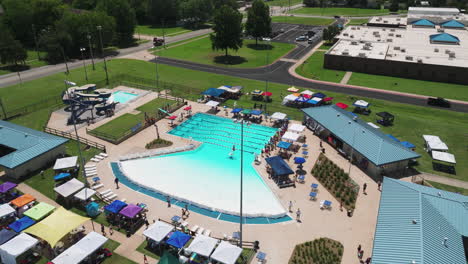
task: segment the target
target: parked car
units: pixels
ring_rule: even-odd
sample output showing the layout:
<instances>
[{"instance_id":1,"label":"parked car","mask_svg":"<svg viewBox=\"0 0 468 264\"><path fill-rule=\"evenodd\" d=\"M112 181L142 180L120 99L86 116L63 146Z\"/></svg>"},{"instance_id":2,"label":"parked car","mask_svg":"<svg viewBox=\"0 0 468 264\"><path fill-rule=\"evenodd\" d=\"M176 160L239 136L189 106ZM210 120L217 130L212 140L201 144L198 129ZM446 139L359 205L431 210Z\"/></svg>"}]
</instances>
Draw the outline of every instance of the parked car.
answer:
<instances>
[{"instance_id":1,"label":"parked car","mask_svg":"<svg viewBox=\"0 0 468 264\"><path fill-rule=\"evenodd\" d=\"M153 37L153 46L160 46L164 44L164 39L155 37L154 39Z\"/></svg>"},{"instance_id":2,"label":"parked car","mask_svg":"<svg viewBox=\"0 0 468 264\"><path fill-rule=\"evenodd\" d=\"M315 38L309 38L308 40L308 44L313 44L315 42L314 39Z\"/></svg>"},{"instance_id":3,"label":"parked car","mask_svg":"<svg viewBox=\"0 0 468 264\"><path fill-rule=\"evenodd\" d=\"M303 35L298 37L294 40L299 41L307 41L308 40L306 36Z\"/></svg>"},{"instance_id":4,"label":"parked car","mask_svg":"<svg viewBox=\"0 0 468 264\"><path fill-rule=\"evenodd\" d=\"M271 38L267 37L263 37L262 40L263 41L271 41Z\"/></svg>"},{"instance_id":5,"label":"parked car","mask_svg":"<svg viewBox=\"0 0 468 264\"><path fill-rule=\"evenodd\" d=\"M450 102L447 100L443 98L439 97L435 98L428 98L427 103L428 105L442 107L446 108L450 108L451 106Z\"/></svg>"}]
</instances>

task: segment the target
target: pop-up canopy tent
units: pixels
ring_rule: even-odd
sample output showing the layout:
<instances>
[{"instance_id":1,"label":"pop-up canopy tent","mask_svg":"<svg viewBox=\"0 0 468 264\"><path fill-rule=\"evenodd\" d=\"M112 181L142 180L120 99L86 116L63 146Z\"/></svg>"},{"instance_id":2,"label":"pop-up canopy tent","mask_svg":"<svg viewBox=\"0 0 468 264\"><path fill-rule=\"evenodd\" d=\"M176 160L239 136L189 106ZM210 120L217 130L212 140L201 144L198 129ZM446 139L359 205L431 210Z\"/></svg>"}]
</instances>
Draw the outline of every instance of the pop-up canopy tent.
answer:
<instances>
[{"instance_id":1,"label":"pop-up canopy tent","mask_svg":"<svg viewBox=\"0 0 468 264\"><path fill-rule=\"evenodd\" d=\"M77 163L78 157L76 156L72 156L74 157L69 157L65 158L57 159L53 168L55 170L60 170L64 169L73 168L77 167Z\"/></svg>"},{"instance_id":2,"label":"pop-up canopy tent","mask_svg":"<svg viewBox=\"0 0 468 264\"><path fill-rule=\"evenodd\" d=\"M179 249L184 247L186 243L190 240L191 236L182 232L178 231L176 231L171 235L167 241L167 244L177 248Z\"/></svg>"},{"instance_id":3,"label":"pop-up canopy tent","mask_svg":"<svg viewBox=\"0 0 468 264\"><path fill-rule=\"evenodd\" d=\"M274 156L265 159L266 161L271 167L275 176L288 175L293 174L294 172L286 162L279 156Z\"/></svg>"},{"instance_id":4,"label":"pop-up canopy tent","mask_svg":"<svg viewBox=\"0 0 468 264\"><path fill-rule=\"evenodd\" d=\"M215 107L219 105L219 102L211 100L207 102L206 105L211 107Z\"/></svg>"},{"instance_id":5,"label":"pop-up canopy tent","mask_svg":"<svg viewBox=\"0 0 468 264\"><path fill-rule=\"evenodd\" d=\"M214 88L210 88L201 93L204 95L212 96L214 97L218 97L225 93L227 91L220 89Z\"/></svg>"},{"instance_id":6,"label":"pop-up canopy tent","mask_svg":"<svg viewBox=\"0 0 468 264\"><path fill-rule=\"evenodd\" d=\"M295 100L299 97L293 94L290 94L288 95L287 96L283 98L282 104L284 105L290 102L296 101Z\"/></svg>"},{"instance_id":7,"label":"pop-up canopy tent","mask_svg":"<svg viewBox=\"0 0 468 264\"><path fill-rule=\"evenodd\" d=\"M72 195L76 193L83 188L84 188L84 183L74 178L59 186L54 188L55 192L61 196L65 198L67 198Z\"/></svg>"},{"instance_id":8,"label":"pop-up canopy tent","mask_svg":"<svg viewBox=\"0 0 468 264\"><path fill-rule=\"evenodd\" d=\"M217 247L211 256L212 259L225 264L235 264L242 252L242 248L240 248L229 243L224 241L222 241Z\"/></svg>"},{"instance_id":9,"label":"pop-up canopy tent","mask_svg":"<svg viewBox=\"0 0 468 264\"><path fill-rule=\"evenodd\" d=\"M305 127L305 126L298 124L292 124L292 125L288 127L288 130L293 132L300 133L304 131Z\"/></svg>"},{"instance_id":10,"label":"pop-up canopy tent","mask_svg":"<svg viewBox=\"0 0 468 264\"><path fill-rule=\"evenodd\" d=\"M45 217L52 212L55 208L55 207L46 203L42 202L41 202L25 212L24 215L27 216L36 221L38 221Z\"/></svg>"},{"instance_id":11,"label":"pop-up canopy tent","mask_svg":"<svg viewBox=\"0 0 468 264\"><path fill-rule=\"evenodd\" d=\"M23 206L28 204L36 200L32 195L28 194L25 194L15 199L10 202L11 204L17 207L23 207Z\"/></svg>"},{"instance_id":12,"label":"pop-up canopy tent","mask_svg":"<svg viewBox=\"0 0 468 264\"><path fill-rule=\"evenodd\" d=\"M158 243L162 241L174 228L175 227L171 225L161 221L157 221L146 229L143 233L144 236Z\"/></svg>"},{"instance_id":13,"label":"pop-up canopy tent","mask_svg":"<svg viewBox=\"0 0 468 264\"><path fill-rule=\"evenodd\" d=\"M219 241L215 239L207 236L201 235L197 235L186 250L193 252L205 257L209 257L218 242Z\"/></svg>"},{"instance_id":14,"label":"pop-up canopy tent","mask_svg":"<svg viewBox=\"0 0 468 264\"><path fill-rule=\"evenodd\" d=\"M130 219L135 217L136 215L142 211L142 208L138 206L133 204L129 204L119 212L119 214L124 216L130 218Z\"/></svg>"},{"instance_id":15,"label":"pop-up canopy tent","mask_svg":"<svg viewBox=\"0 0 468 264\"><path fill-rule=\"evenodd\" d=\"M453 154L445 152L436 151L432 151L432 158L435 160L441 161L453 164L456 164L455 156Z\"/></svg>"},{"instance_id":16,"label":"pop-up canopy tent","mask_svg":"<svg viewBox=\"0 0 468 264\"><path fill-rule=\"evenodd\" d=\"M299 134L288 131L282 136L282 140L295 141L297 141L300 136Z\"/></svg>"},{"instance_id":17,"label":"pop-up canopy tent","mask_svg":"<svg viewBox=\"0 0 468 264\"><path fill-rule=\"evenodd\" d=\"M107 242L107 238L95 232L91 232L88 234L75 244L73 245L58 256L52 260L52 263L57 264L77 264L82 262L86 258L95 252L100 248Z\"/></svg>"},{"instance_id":18,"label":"pop-up canopy tent","mask_svg":"<svg viewBox=\"0 0 468 264\"><path fill-rule=\"evenodd\" d=\"M106 212L114 213L115 214L119 213L121 209L127 206L127 204L126 203L119 200L115 200L110 204L105 206L104 208Z\"/></svg>"},{"instance_id":19,"label":"pop-up canopy tent","mask_svg":"<svg viewBox=\"0 0 468 264\"><path fill-rule=\"evenodd\" d=\"M285 114L280 112L276 112L272 114L271 117L272 119L281 120L285 119L288 116Z\"/></svg>"},{"instance_id":20,"label":"pop-up canopy tent","mask_svg":"<svg viewBox=\"0 0 468 264\"><path fill-rule=\"evenodd\" d=\"M10 240L18 234L18 233L15 232L11 230L7 229L2 229L0 232L0 245L2 245Z\"/></svg>"},{"instance_id":21,"label":"pop-up canopy tent","mask_svg":"<svg viewBox=\"0 0 468 264\"><path fill-rule=\"evenodd\" d=\"M96 191L89 188L84 188L74 195L74 199L75 198L81 201L86 201L93 196L96 192Z\"/></svg>"},{"instance_id":22,"label":"pop-up canopy tent","mask_svg":"<svg viewBox=\"0 0 468 264\"><path fill-rule=\"evenodd\" d=\"M448 146L437 136L431 135L423 135L427 148L428 151L434 151L432 150L441 151L446 151L448 150Z\"/></svg>"},{"instance_id":23,"label":"pop-up canopy tent","mask_svg":"<svg viewBox=\"0 0 468 264\"><path fill-rule=\"evenodd\" d=\"M2 184L0 184L0 193L5 193L11 190L12 189L14 189L17 185L17 184L10 182L7 181Z\"/></svg>"},{"instance_id":24,"label":"pop-up canopy tent","mask_svg":"<svg viewBox=\"0 0 468 264\"><path fill-rule=\"evenodd\" d=\"M4 205L0 205L0 218L7 217L14 214L17 211L8 204L2 204Z\"/></svg>"},{"instance_id":25,"label":"pop-up canopy tent","mask_svg":"<svg viewBox=\"0 0 468 264\"><path fill-rule=\"evenodd\" d=\"M0 253L1 259L3 264L16 264L16 258L29 250L35 246L40 241L24 233L20 234L4 244L0 246Z\"/></svg>"},{"instance_id":26,"label":"pop-up canopy tent","mask_svg":"<svg viewBox=\"0 0 468 264\"><path fill-rule=\"evenodd\" d=\"M56 210L50 215L35 225L25 230L25 232L31 234L44 240L48 242L52 248L66 235L72 230L86 222L90 218L83 217L65 209L61 207Z\"/></svg>"},{"instance_id":27,"label":"pop-up canopy tent","mask_svg":"<svg viewBox=\"0 0 468 264\"><path fill-rule=\"evenodd\" d=\"M21 218L10 224L8 227L18 233L35 224L37 222L27 216L25 216Z\"/></svg>"},{"instance_id":28,"label":"pop-up canopy tent","mask_svg":"<svg viewBox=\"0 0 468 264\"><path fill-rule=\"evenodd\" d=\"M353 105L354 106L360 108L367 108L371 105L369 103L363 100L358 100L354 102Z\"/></svg>"}]
</instances>

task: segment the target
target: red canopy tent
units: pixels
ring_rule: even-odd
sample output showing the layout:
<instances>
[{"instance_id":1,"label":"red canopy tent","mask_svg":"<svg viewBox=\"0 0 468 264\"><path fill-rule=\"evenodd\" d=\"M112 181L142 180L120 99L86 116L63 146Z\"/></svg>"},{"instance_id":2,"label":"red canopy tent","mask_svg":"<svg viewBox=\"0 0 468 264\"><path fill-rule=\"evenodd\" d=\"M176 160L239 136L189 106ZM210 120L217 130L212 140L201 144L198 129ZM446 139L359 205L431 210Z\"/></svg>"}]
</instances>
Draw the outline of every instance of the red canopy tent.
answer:
<instances>
[{"instance_id":1,"label":"red canopy tent","mask_svg":"<svg viewBox=\"0 0 468 264\"><path fill-rule=\"evenodd\" d=\"M340 102L336 104L336 105L342 109L344 109L348 108L348 105Z\"/></svg>"},{"instance_id":2,"label":"red canopy tent","mask_svg":"<svg viewBox=\"0 0 468 264\"><path fill-rule=\"evenodd\" d=\"M327 97L322 100L324 102L328 102L333 100L333 97Z\"/></svg>"},{"instance_id":3,"label":"red canopy tent","mask_svg":"<svg viewBox=\"0 0 468 264\"><path fill-rule=\"evenodd\" d=\"M186 106L188 107L183 108L183 110L188 111L192 109L192 107L190 106Z\"/></svg>"}]
</instances>

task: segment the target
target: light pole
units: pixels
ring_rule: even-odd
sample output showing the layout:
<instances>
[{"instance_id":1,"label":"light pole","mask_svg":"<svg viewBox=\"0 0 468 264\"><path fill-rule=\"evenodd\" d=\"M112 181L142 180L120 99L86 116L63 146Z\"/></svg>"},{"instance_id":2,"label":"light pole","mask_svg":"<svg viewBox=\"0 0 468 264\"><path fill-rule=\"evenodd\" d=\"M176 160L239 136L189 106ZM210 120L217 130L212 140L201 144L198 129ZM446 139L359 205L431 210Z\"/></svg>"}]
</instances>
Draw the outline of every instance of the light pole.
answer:
<instances>
[{"instance_id":1,"label":"light pole","mask_svg":"<svg viewBox=\"0 0 468 264\"><path fill-rule=\"evenodd\" d=\"M97 30L99 31L99 35L101 48L101 54L103 57L105 73L106 73L106 84L109 85L109 81L107 68L106 59L103 50L102 33L102 26L97 26Z\"/></svg>"},{"instance_id":2,"label":"light pole","mask_svg":"<svg viewBox=\"0 0 468 264\"><path fill-rule=\"evenodd\" d=\"M81 56L83 63L84 70L85 74L85 78L87 82L88 80L87 72L84 56L84 51L87 49L83 48L80 48Z\"/></svg>"},{"instance_id":3,"label":"light pole","mask_svg":"<svg viewBox=\"0 0 468 264\"><path fill-rule=\"evenodd\" d=\"M70 73L69 70L66 57L64 50L62 46L60 46L60 49L65 63L66 69L66 74L68 75Z\"/></svg>"},{"instance_id":4,"label":"light pole","mask_svg":"<svg viewBox=\"0 0 468 264\"><path fill-rule=\"evenodd\" d=\"M91 43L91 36L88 32L87 36L89 47L91 58L92 62L92 66L94 72L95 68L93 53Z\"/></svg>"},{"instance_id":5,"label":"light pole","mask_svg":"<svg viewBox=\"0 0 468 264\"><path fill-rule=\"evenodd\" d=\"M38 46L37 38L36 37L36 33L35 26L36 25L32 24L32 27L34 39L36 50L38 58L38 60L41 60L39 51Z\"/></svg>"},{"instance_id":6,"label":"light pole","mask_svg":"<svg viewBox=\"0 0 468 264\"><path fill-rule=\"evenodd\" d=\"M240 164L240 232L239 236L240 246L242 249L243 233L243 158L244 150L243 152L244 130L244 120L242 120L241 123L241 145Z\"/></svg>"}]
</instances>

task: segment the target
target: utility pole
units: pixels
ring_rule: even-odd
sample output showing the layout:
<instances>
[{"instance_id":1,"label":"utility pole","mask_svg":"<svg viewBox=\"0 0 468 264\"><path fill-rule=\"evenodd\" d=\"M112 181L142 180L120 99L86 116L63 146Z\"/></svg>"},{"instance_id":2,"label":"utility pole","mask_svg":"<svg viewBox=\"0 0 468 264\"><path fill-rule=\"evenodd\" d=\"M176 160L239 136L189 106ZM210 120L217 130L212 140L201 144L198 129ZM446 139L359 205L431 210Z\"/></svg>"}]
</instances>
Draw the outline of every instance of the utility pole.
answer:
<instances>
[{"instance_id":1,"label":"utility pole","mask_svg":"<svg viewBox=\"0 0 468 264\"><path fill-rule=\"evenodd\" d=\"M101 54L103 57L105 73L106 73L106 85L109 85L108 71L107 68L106 59L103 50L102 33L102 26L97 26L98 32L99 30L99 34L101 49Z\"/></svg>"},{"instance_id":2,"label":"utility pole","mask_svg":"<svg viewBox=\"0 0 468 264\"><path fill-rule=\"evenodd\" d=\"M162 21L162 25L163 41L164 49L166 48L165 37L165 20L163 17Z\"/></svg>"},{"instance_id":3,"label":"utility pole","mask_svg":"<svg viewBox=\"0 0 468 264\"><path fill-rule=\"evenodd\" d=\"M37 38L36 37L36 33L35 26L33 23L32 25L33 34L34 38L35 46L38 58L38 60L41 60L39 51L38 46Z\"/></svg>"},{"instance_id":4,"label":"utility pole","mask_svg":"<svg viewBox=\"0 0 468 264\"><path fill-rule=\"evenodd\" d=\"M63 47L60 45L60 49L66 66L66 74L68 75L70 73L69 70L66 57Z\"/></svg>"},{"instance_id":5,"label":"utility pole","mask_svg":"<svg viewBox=\"0 0 468 264\"><path fill-rule=\"evenodd\" d=\"M93 72L95 69L95 67L93 54L91 42L91 36L88 32L87 36L89 47L91 57L92 63Z\"/></svg>"},{"instance_id":6,"label":"utility pole","mask_svg":"<svg viewBox=\"0 0 468 264\"><path fill-rule=\"evenodd\" d=\"M85 48L80 48L81 56L83 63L84 70L85 76L86 81L88 81L88 78L86 66L85 62L84 55Z\"/></svg>"}]
</instances>

